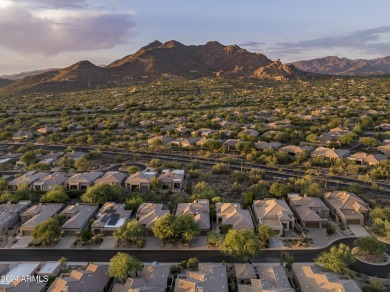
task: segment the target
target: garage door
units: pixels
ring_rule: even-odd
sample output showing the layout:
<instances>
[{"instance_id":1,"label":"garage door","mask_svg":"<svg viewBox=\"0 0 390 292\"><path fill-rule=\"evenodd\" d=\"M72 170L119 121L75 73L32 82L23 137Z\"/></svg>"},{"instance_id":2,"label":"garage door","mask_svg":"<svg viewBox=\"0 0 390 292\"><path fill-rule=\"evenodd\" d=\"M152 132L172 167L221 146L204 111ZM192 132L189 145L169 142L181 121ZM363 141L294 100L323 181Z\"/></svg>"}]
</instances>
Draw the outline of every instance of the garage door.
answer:
<instances>
[{"instance_id":1,"label":"garage door","mask_svg":"<svg viewBox=\"0 0 390 292\"><path fill-rule=\"evenodd\" d=\"M319 228L319 222L306 222L305 226L308 228Z\"/></svg>"},{"instance_id":2,"label":"garage door","mask_svg":"<svg viewBox=\"0 0 390 292\"><path fill-rule=\"evenodd\" d=\"M354 219L356 220L349 219L351 220L347 220L347 225L360 225L360 220L358 219Z\"/></svg>"}]
</instances>

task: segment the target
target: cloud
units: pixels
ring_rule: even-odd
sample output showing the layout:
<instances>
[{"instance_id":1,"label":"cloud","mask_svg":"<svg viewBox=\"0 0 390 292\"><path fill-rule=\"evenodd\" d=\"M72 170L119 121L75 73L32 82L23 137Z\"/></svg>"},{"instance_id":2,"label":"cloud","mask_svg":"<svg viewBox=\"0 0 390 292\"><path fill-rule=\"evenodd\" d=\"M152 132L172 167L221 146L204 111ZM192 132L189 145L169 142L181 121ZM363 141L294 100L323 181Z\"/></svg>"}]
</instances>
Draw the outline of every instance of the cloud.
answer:
<instances>
[{"instance_id":1,"label":"cloud","mask_svg":"<svg viewBox=\"0 0 390 292\"><path fill-rule=\"evenodd\" d=\"M260 47L266 43L261 42L251 41L245 43L239 44L239 46L244 47L249 47L256 48Z\"/></svg>"},{"instance_id":2,"label":"cloud","mask_svg":"<svg viewBox=\"0 0 390 292\"><path fill-rule=\"evenodd\" d=\"M345 35L337 36L330 36L309 40L294 42L277 43L274 50L282 54L298 54L308 50L325 49L348 49L356 51L360 51L364 53L384 55L390 55L390 42L388 41L390 38L390 26L384 26L375 28L357 31Z\"/></svg>"},{"instance_id":3,"label":"cloud","mask_svg":"<svg viewBox=\"0 0 390 292\"><path fill-rule=\"evenodd\" d=\"M24 6L20 5L12 5L0 9L0 46L16 52L27 53L39 53L47 55L51 55L64 52L90 50L107 49L111 48L119 44L126 43L134 32L135 24L132 20L133 13L129 12L106 11L93 9L65 9L57 10L57 9L41 11L30 10ZM69 3L84 2L71 0ZM52 2L58 2L61 0L49 1Z\"/></svg>"},{"instance_id":4,"label":"cloud","mask_svg":"<svg viewBox=\"0 0 390 292\"><path fill-rule=\"evenodd\" d=\"M17 3L22 3L30 5L34 5L47 7L54 8L70 8L68 7L78 8L87 6L87 0L17 0Z\"/></svg>"}]
</instances>

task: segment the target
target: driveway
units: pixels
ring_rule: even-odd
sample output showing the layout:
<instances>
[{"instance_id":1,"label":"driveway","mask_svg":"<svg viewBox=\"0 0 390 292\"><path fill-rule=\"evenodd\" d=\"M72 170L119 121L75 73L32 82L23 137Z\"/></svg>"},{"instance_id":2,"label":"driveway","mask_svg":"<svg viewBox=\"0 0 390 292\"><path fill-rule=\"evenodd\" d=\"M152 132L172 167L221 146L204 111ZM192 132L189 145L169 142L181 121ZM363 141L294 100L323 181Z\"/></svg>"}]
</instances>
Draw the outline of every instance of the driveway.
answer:
<instances>
[{"instance_id":1,"label":"driveway","mask_svg":"<svg viewBox=\"0 0 390 292\"><path fill-rule=\"evenodd\" d=\"M348 226L352 232L353 232L356 237L361 237L370 236L370 235L364 227L360 225L348 225Z\"/></svg>"},{"instance_id":2,"label":"driveway","mask_svg":"<svg viewBox=\"0 0 390 292\"><path fill-rule=\"evenodd\" d=\"M66 249L72 247L73 243L77 238L77 236L64 236L58 243L55 248L58 249Z\"/></svg>"},{"instance_id":3,"label":"driveway","mask_svg":"<svg viewBox=\"0 0 390 292\"><path fill-rule=\"evenodd\" d=\"M30 243L33 239L33 237L31 236L23 236L18 238L16 243L10 247L13 249L23 249L27 247L29 242Z\"/></svg>"},{"instance_id":4,"label":"driveway","mask_svg":"<svg viewBox=\"0 0 390 292\"><path fill-rule=\"evenodd\" d=\"M269 248L283 248L284 246L284 245L282 241L279 237L275 236L273 237L271 237L269 241Z\"/></svg>"},{"instance_id":5,"label":"driveway","mask_svg":"<svg viewBox=\"0 0 390 292\"><path fill-rule=\"evenodd\" d=\"M101 249L114 249L116 245L116 240L114 236L107 236L103 238L103 242L100 244L98 248Z\"/></svg>"}]
</instances>

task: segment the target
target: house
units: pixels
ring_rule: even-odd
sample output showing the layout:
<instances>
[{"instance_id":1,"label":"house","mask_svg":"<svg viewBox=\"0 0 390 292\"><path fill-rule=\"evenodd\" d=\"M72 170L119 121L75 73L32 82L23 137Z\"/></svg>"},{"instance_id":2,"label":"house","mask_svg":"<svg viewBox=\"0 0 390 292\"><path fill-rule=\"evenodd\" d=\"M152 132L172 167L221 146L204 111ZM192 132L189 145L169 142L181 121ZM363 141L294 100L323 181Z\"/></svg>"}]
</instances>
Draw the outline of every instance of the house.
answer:
<instances>
[{"instance_id":1,"label":"house","mask_svg":"<svg viewBox=\"0 0 390 292\"><path fill-rule=\"evenodd\" d=\"M381 162L386 160L389 158L385 155L381 154L369 154L362 152L358 152L348 157L347 159L350 160L358 162L362 165L380 165Z\"/></svg>"},{"instance_id":2,"label":"house","mask_svg":"<svg viewBox=\"0 0 390 292\"><path fill-rule=\"evenodd\" d=\"M44 264L43 265L37 273L37 276L42 276L40 277L48 276L46 277L52 276L56 277L57 276L60 274L62 265L59 261L49 261Z\"/></svg>"},{"instance_id":3,"label":"house","mask_svg":"<svg viewBox=\"0 0 390 292\"><path fill-rule=\"evenodd\" d=\"M186 134L190 132L190 129L182 126L178 126L180 127L175 128L175 132L176 132L180 134Z\"/></svg>"},{"instance_id":4,"label":"house","mask_svg":"<svg viewBox=\"0 0 390 292\"><path fill-rule=\"evenodd\" d=\"M212 264L201 263L199 266L198 271L187 271L185 278L177 278L175 285L174 292L187 292L194 291L192 292L205 291L203 292L209 291L228 292L228 286L226 266L221 264Z\"/></svg>"},{"instance_id":5,"label":"house","mask_svg":"<svg viewBox=\"0 0 390 292\"><path fill-rule=\"evenodd\" d=\"M12 191L16 191L20 185L26 185L27 187L31 187L33 183L39 179L44 177L48 175L49 173L44 172L40 172L30 171L19 177L9 182L8 183L8 189Z\"/></svg>"},{"instance_id":6,"label":"house","mask_svg":"<svg viewBox=\"0 0 390 292\"><path fill-rule=\"evenodd\" d=\"M10 202L3 204L0 205L0 234L1 234L5 231L13 228L20 220L20 214L21 214L31 205L31 201L19 201L19 203L13 204Z\"/></svg>"},{"instance_id":7,"label":"house","mask_svg":"<svg viewBox=\"0 0 390 292\"><path fill-rule=\"evenodd\" d=\"M240 205L236 203L222 203L218 202L214 205L216 206L217 222L223 225L231 226L232 229L239 230L247 229L254 230L254 226L251 215L249 210L242 209Z\"/></svg>"},{"instance_id":8,"label":"house","mask_svg":"<svg viewBox=\"0 0 390 292\"><path fill-rule=\"evenodd\" d=\"M110 278L108 274L108 265L102 264L95 264L91 263L84 269L78 269L74 270L69 274L62 274L56 279L54 281L48 289L48 292L78 291L93 292L100 292L107 291Z\"/></svg>"},{"instance_id":9,"label":"house","mask_svg":"<svg viewBox=\"0 0 390 292\"><path fill-rule=\"evenodd\" d=\"M310 153L314 150L314 147L308 146L300 146L292 145L288 145L286 146L279 149L279 150L286 153L290 156L294 157L300 154L305 152Z\"/></svg>"},{"instance_id":10,"label":"house","mask_svg":"<svg viewBox=\"0 0 390 292\"><path fill-rule=\"evenodd\" d=\"M170 211L163 208L163 204L149 203L142 203L138 208L135 216L139 223L143 225L147 231L151 230L151 229L156 221L164 215L171 212Z\"/></svg>"},{"instance_id":11,"label":"house","mask_svg":"<svg viewBox=\"0 0 390 292\"><path fill-rule=\"evenodd\" d=\"M142 270L136 278L127 278L126 283L115 283L111 292L139 292L143 291L158 292L165 292L167 288L170 268L170 264L151 263L153 264L145 264Z\"/></svg>"},{"instance_id":12,"label":"house","mask_svg":"<svg viewBox=\"0 0 390 292\"><path fill-rule=\"evenodd\" d=\"M147 142L148 145L162 144L166 144L171 141L173 140L173 138L169 136L165 135L161 135L159 136L155 136L151 138L148 139Z\"/></svg>"},{"instance_id":13,"label":"house","mask_svg":"<svg viewBox=\"0 0 390 292\"><path fill-rule=\"evenodd\" d=\"M378 131L383 132L390 131L390 124L388 123L383 123L374 127L374 131Z\"/></svg>"},{"instance_id":14,"label":"house","mask_svg":"<svg viewBox=\"0 0 390 292\"><path fill-rule=\"evenodd\" d=\"M60 130L58 127L46 126L38 129L37 128L37 132L41 134L48 134L52 133L57 132Z\"/></svg>"},{"instance_id":15,"label":"house","mask_svg":"<svg viewBox=\"0 0 390 292\"><path fill-rule=\"evenodd\" d=\"M209 201L206 199L200 199L197 201L192 202L194 203L178 203L176 210L175 216L178 216L182 214L187 215L193 217L194 221L199 223L200 230L204 232L203 233L207 232L210 228L210 210Z\"/></svg>"},{"instance_id":16,"label":"house","mask_svg":"<svg viewBox=\"0 0 390 292\"><path fill-rule=\"evenodd\" d=\"M97 179L94 183L95 185L100 184L107 184L111 185L122 186L128 176L127 174L115 171L110 171L108 172L107 172L101 177Z\"/></svg>"},{"instance_id":17,"label":"house","mask_svg":"<svg viewBox=\"0 0 390 292\"><path fill-rule=\"evenodd\" d=\"M291 121L287 119L283 120L273 122L266 124L267 127L271 129L284 128L291 128L294 126L291 123Z\"/></svg>"},{"instance_id":18,"label":"house","mask_svg":"<svg viewBox=\"0 0 390 292\"><path fill-rule=\"evenodd\" d=\"M214 142L218 145L222 145L223 140L214 140L216 139L202 137L202 138L195 143L197 145L195 146L204 147L208 144L205 143L209 143ZM213 143L211 143L213 144L215 144Z\"/></svg>"},{"instance_id":19,"label":"house","mask_svg":"<svg viewBox=\"0 0 390 292\"><path fill-rule=\"evenodd\" d=\"M37 281L29 280L31 281L25 280L24 281L21 279L29 279L28 277L34 276L39 269L41 265L40 263L32 262L19 262L19 263L7 265L5 274L1 274L0 279L1 277L0 286L0 291L13 291L17 292L19 291L23 292L25 291L38 292L45 291L46 283Z\"/></svg>"},{"instance_id":20,"label":"house","mask_svg":"<svg viewBox=\"0 0 390 292\"><path fill-rule=\"evenodd\" d=\"M85 127L77 123L72 123L73 124L69 124L67 127L68 130L71 131L82 131L86 128Z\"/></svg>"},{"instance_id":21,"label":"house","mask_svg":"<svg viewBox=\"0 0 390 292\"><path fill-rule=\"evenodd\" d=\"M215 130L208 128L201 128L197 130L191 132L191 135L197 137L207 137L214 133L215 131Z\"/></svg>"},{"instance_id":22,"label":"house","mask_svg":"<svg viewBox=\"0 0 390 292\"><path fill-rule=\"evenodd\" d=\"M254 270L256 270L259 277L258 279L256 276L250 279L248 284L240 282L237 275L238 292L256 292L260 291L267 292L272 292L276 291L281 292L292 292L296 291L292 288L285 270L284 267L278 264L258 264L254 266Z\"/></svg>"},{"instance_id":23,"label":"house","mask_svg":"<svg viewBox=\"0 0 390 292\"><path fill-rule=\"evenodd\" d=\"M91 228L92 232L97 235L112 236L114 231L121 226L131 217L132 211L125 209L125 204L120 204L113 202L106 202L100 209L96 217L96 220L92 223Z\"/></svg>"},{"instance_id":24,"label":"house","mask_svg":"<svg viewBox=\"0 0 390 292\"><path fill-rule=\"evenodd\" d=\"M315 149L311 154L313 157L317 156L324 157L332 159L344 158L348 157L350 153L349 150L339 149L332 149L324 147L319 147Z\"/></svg>"},{"instance_id":25,"label":"house","mask_svg":"<svg viewBox=\"0 0 390 292\"><path fill-rule=\"evenodd\" d=\"M82 173L78 173L69 178L65 183L66 189L83 190L87 188L87 187L92 185L97 179L103 176L103 172L86 172Z\"/></svg>"},{"instance_id":26,"label":"house","mask_svg":"<svg viewBox=\"0 0 390 292\"><path fill-rule=\"evenodd\" d=\"M14 133L12 136L12 140L19 141L31 139L33 137L33 133L28 131L21 131Z\"/></svg>"},{"instance_id":27,"label":"house","mask_svg":"<svg viewBox=\"0 0 390 292\"><path fill-rule=\"evenodd\" d=\"M35 205L31 207L24 212L20 215L22 224L19 229L23 236L27 235L31 235L35 227L44 221L52 217L60 212L63 208L63 204L38 204L40 205Z\"/></svg>"},{"instance_id":28,"label":"house","mask_svg":"<svg viewBox=\"0 0 390 292\"><path fill-rule=\"evenodd\" d=\"M64 154L64 158L69 158L73 160L73 161L77 161L78 160L86 155L86 153L82 152L70 151L72 152L69 152Z\"/></svg>"},{"instance_id":29,"label":"house","mask_svg":"<svg viewBox=\"0 0 390 292\"><path fill-rule=\"evenodd\" d=\"M256 272L253 265L248 263L236 263L235 265L234 263L236 277L237 279L237 284L249 284L251 281L251 279L257 279Z\"/></svg>"},{"instance_id":30,"label":"house","mask_svg":"<svg viewBox=\"0 0 390 292\"><path fill-rule=\"evenodd\" d=\"M194 137L191 137L187 138L179 138L172 141L168 142L168 144L174 147L182 147L186 148L187 147L194 146L195 144L199 139L200 138Z\"/></svg>"},{"instance_id":31,"label":"house","mask_svg":"<svg viewBox=\"0 0 390 292\"><path fill-rule=\"evenodd\" d=\"M339 133L341 135L345 135L351 133L351 132L347 127L339 126L340 127L336 127L329 130L329 132L334 133Z\"/></svg>"},{"instance_id":32,"label":"house","mask_svg":"<svg viewBox=\"0 0 390 292\"><path fill-rule=\"evenodd\" d=\"M296 216L303 227L316 228L322 228L324 222L326 222L329 217L329 209L321 199L316 197L306 197L308 196L303 197L296 194L289 194L288 196L290 205L293 212Z\"/></svg>"},{"instance_id":33,"label":"house","mask_svg":"<svg viewBox=\"0 0 390 292\"><path fill-rule=\"evenodd\" d=\"M322 292L337 292L341 291L350 292L360 292L362 291L355 281L351 280L348 278L342 278L337 274L328 272L324 272L322 268L315 264L292 264L292 271L293 277L298 285L300 291L305 292L310 292L315 291Z\"/></svg>"},{"instance_id":34,"label":"house","mask_svg":"<svg viewBox=\"0 0 390 292\"><path fill-rule=\"evenodd\" d=\"M47 164L50 165L54 165L55 162L59 160L58 159L64 155L64 152L51 152L47 154L40 157L39 159L39 163Z\"/></svg>"},{"instance_id":35,"label":"house","mask_svg":"<svg viewBox=\"0 0 390 292\"><path fill-rule=\"evenodd\" d=\"M259 224L266 225L270 227L274 232L280 236L282 236L285 230L287 231L295 227L295 218L291 210L287 204L284 200L272 199L265 199L263 200L255 200L253 203L253 209L257 220Z\"/></svg>"},{"instance_id":36,"label":"house","mask_svg":"<svg viewBox=\"0 0 390 292\"><path fill-rule=\"evenodd\" d=\"M385 155L389 157L390 155L390 144L388 144L386 145L378 146L377 149Z\"/></svg>"},{"instance_id":37,"label":"house","mask_svg":"<svg viewBox=\"0 0 390 292\"><path fill-rule=\"evenodd\" d=\"M368 212L370 209L367 203L366 203L361 199L353 193L348 192L344 191L336 191L332 192L324 193L324 200L332 211L337 215L336 218L341 220L344 225L354 224L359 225L364 225L364 222L367 218Z\"/></svg>"},{"instance_id":38,"label":"house","mask_svg":"<svg viewBox=\"0 0 390 292\"><path fill-rule=\"evenodd\" d=\"M137 172L133 174L132 174L126 179L125 184L125 190L131 192L147 192L151 190L151 179L157 176L157 172L153 170L145 169L147 170Z\"/></svg>"},{"instance_id":39,"label":"house","mask_svg":"<svg viewBox=\"0 0 390 292\"><path fill-rule=\"evenodd\" d=\"M235 150L236 145L241 142L243 142L239 139L229 139L225 141L225 142L221 145L226 148L230 151L231 150Z\"/></svg>"},{"instance_id":40,"label":"house","mask_svg":"<svg viewBox=\"0 0 390 292\"><path fill-rule=\"evenodd\" d=\"M69 205L59 214L66 218L66 222L61 226L61 230L63 231L65 235L80 235L83 231L83 230L87 228L90 222L90 219L95 215L98 210L98 205L81 204L77 203L74 205Z\"/></svg>"},{"instance_id":41,"label":"house","mask_svg":"<svg viewBox=\"0 0 390 292\"><path fill-rule=\"evenodd\" d=\"M242 135L246 135L250 136L255 137L255 138L259 136L259 132L255 130L251 129L247 129L247 128L237 134L240 136Z\"/></svg>"},{"instance_id":42,"label":"house","mask_svg":"<svg viewBox=\"0 0 390 292\"><path fill-rule=\"evenodd\" d=\"M260 141L256 143L255 142L255 146L257 150L259 150L272 149L277 150L281 148L281 143L277 142L270 142Z\"/></svg>"},{"instance_id":43,"label":"house","mask_svg":"<svg viewBox=\"0 0 390 292\"><path fill-rule=\"evenodd\" d=\"M60 172L56 172L47 175L37 180L33 183L33 190L40 191L48 191L52 189L53 187L58 186L62 186L68 179L74 175L74 173Z\"/></svg>"},{"instance_id":44,"label":"house","mask_svg":"<svg viewBox=\"0 0 390 292\"><path fill-rule=\"evenodd\" d=\"M178 191L183 189L185 185L186 180L185 171L180 169L172 169L174 170L167 169L163 169L161 173L158 178L161 183L163 188L167 188Z\"/></svg>"}]
</instances>

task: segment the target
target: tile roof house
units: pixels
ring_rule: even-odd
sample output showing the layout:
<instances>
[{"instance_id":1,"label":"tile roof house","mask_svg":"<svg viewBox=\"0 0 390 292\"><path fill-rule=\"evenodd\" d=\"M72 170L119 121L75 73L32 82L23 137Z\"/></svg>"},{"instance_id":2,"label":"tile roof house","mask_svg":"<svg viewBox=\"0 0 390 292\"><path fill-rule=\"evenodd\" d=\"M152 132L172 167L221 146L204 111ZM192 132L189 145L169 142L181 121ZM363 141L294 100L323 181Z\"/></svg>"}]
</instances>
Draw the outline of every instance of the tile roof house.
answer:
<instances>
[{"instance_id":1,"label":"tile roof house","mask_svg":"<svg viewBox=\"0 0 390 292\"><path fill-rule=\"evenodd\" d=\"M333 159L342 158L348 157L350 152L348 151L350 150L340 149L332 149L324 147L318 147L310 154L313 156L320 156L329 158Z\"/></svg>"},{"instance_id":2,"label":"tile roof house","mask_svg":"<svg viewBox=\"0 0 390 292\"><path fill-rule=\"evenodd\" d=\"M105 184L121 186L123 185L128 176L128 174L123 173L116 171L110 171L108 172L107 172L101 177L97 179L94 183L95 184Z\"/></svg>"},{"instance_id":3,"label":"tile roof house","mask_svg":"<svg viewBox=\"0 0 390 292\"><path fill-rule=\"evenodd\" d=\"M82 173L78 173L69 178L64 184L65 184L66 188L71 189L83 190L90 186L99 178L103 176L103 172L86 172Z\"/></svg>"},{"instance_id":4,"label":"tile roof house","mask_svg":"<svg viewBox=\"0 0 390 292\"><path fill-rule=\"evenodd\" d=\"M257 278L256 273L256 272L253 265L248 263L237 263L233 266L235 267L235 272L238 284L249 284L251 280Z\"/></svg>"},{"instance_id":5,"label":"tile roof house","mask_svg":"<svg viewBox=\"0 0 390 292\"><path fill-rule=\"evenodd\" d=\"M337 292L341 291L348 292L360 292L362 291L355 281L348 279L350 278L343 279L337 274L328 272L324 272L320 266L313 264L293 264L292 267L293 277L295 278L301 292L310 292L315 291L322 292Z\"/></svg>"},{"instance_id":6,"label":"tile roof house","mask_svg":"<svg viewBox=\"0 0 390 292\"><path fill-rule=\"evenodd\" d=\"M77 203L74 205L69 205L59 214L66 218L66 222L61 226L61 230L63 231L65 235L77 235L81 234L83 230L87 228L90 222L90 220L96 213L98 209L98 205L94 205L82 204Z\"/></svg>"},{"instance_id":7,"label":"tile roof house","mask_svg":"<svg viewBox=\"0 0 390 292\"><path fill-rule=\"evenodd\" d=\"M74 175L74 173L60 172L56 172L47 175L37 180L33 183L33 189L37 191L48 191L52 189L53 187L58 186L62 186L68 179Z\"/></svg>"},{"instance_id":8,"label":"tile roof house","mask_svg":"<svg viewBox=\"0 0 390 292\"><path fill-rule=\"evenodd\" d=\"M293 212L297 217L300 223L303 227L316 228L322 228L323 223L326 222L329 217L329 209L321 199L316 197L306 197L308 196L303 197L296 194L289 194L288 196L290 205Z\"/></svg>"},{"instance_id":9,"label":"tile roof house","mask_svg":"<svg viewBox=\"0 0 390 292\"><path fill-rule=\"evenodd\" d=\"M58 127L47 126L37 129L37 132L41 134L47 134L57 132L60 130Z\"/></svg>"},{"instance_id":10,"label":"tile roof house","mask_svg":"<svg viewBox=\"0 0 390 292\"><path fill-rule=\"evenodd\" d=\"M201 128L197 130L191 132L191 135L198 137L199 136L203 137L207 137L214 133L215 131L215 130L208 128Z\"/></svg>"},{"instance_id":11,"label":"tile roof house","mask_svg":"<svg viewBox=\"0 0 390 292\"><path fill-rule=\"evenodd\" d=\"M126 220L127 220L131 217L132 211L125 209L125 204L120 204L113 202L107 202L99 209L96 220L92 223L91 227L92 233L107 236L111 236L116 229L124 224Z\"/></svg>"},{"instance_id":12,"label":"tile roof house","mask_svg":"<svg viewBox=\"0 0 390 292\"><path fill-rule=\"evenodd\" d=\"M259 132L255 130L251 129L244 129L244 130L238 133L238 135L246 135L254 137L258 137L259 136Z\"/></svg>"},{"instance_id":13,"label":"tile roof house","mask_svg":"<svg viewBox=\"0 0 390 292\"><path fill-rule=\"evenodd\" d=\"M362 152L358 152L348 157L347 159L358 162L362 165L380 165L381 162L386 160L389 158L385 155L381 154L369 154Z\"/></svg>"},{"instance_id":14,"label":"tile roof house","mask_svg":"<svg viewBox=\"0 0 390 292\"><path fill-rule=\"evenodd\" d=\"M39 179L44 177L50 173L44 172L40 172L30 171L19 177L9 182L8 183L8 189L14 191L16 191L17 190L19 185L26 185L30 188L32 184Z\"/></svg>"},{"instance_id":15,"label":"tile roof house","mask_svg":"<svg viewBox=\"0 0 390 292\"><path fill-rule=\"evenodd\" d=\"M151 229L156 221L164 215L171 212L168 210L163 209L163 204L149 203L142 203L139 207L136 213L136 218L140 224L144 225L144 226L147 231Z\"/></svg>"},{"instance_id":16,"label":"tile roof house","mask_svg":"<svg viewBox=\"0 0 390 292\"><path fill-rule=\"evenodd\" d=\"M126 179L125 184L125 190L131 192L139 192L150 191L151 189L151 182L152 178L157 176L157 172L156 171L147 169L147 170L137 172L137 173L132 174Z\"/></svg>"},{"instance_id":17,"label":"tile roof house","mask_svg":"<svg viewBox=\"0 0 390 292\"><path fill-rule=\"evenodd\" d=\"M165 135L160 135L162 136L156 136L148 139L147 142L148 145L153 145L157 143L166 144L171 141L173 140L173 138L169 136Z\"/></svg>"},{"instance_id":18,"label":"tile roof house","mask_svg":"<svg viewBox=\"0 0 390 292\"><path fill-rule=\"evenodd\" d=\"M142 270L136 278L127 278L126 283L115 283L111 292L141 292L145 291L150 292L165 292L167 288L167 283L169 275L170 268L170 264L145 264Z\"/></svg>"},{"instance_id":19,"label":"tile roof house","mask_svg":"<svg viewBox=\"0 0 390 292\"><path fill-rule=\"evenodd\" d=\"M255 146L257 150L259 150L272 149L277 150L281 148L281 143L277 142L270 142L260 141L256 143L255 142Z\"/></svg>"},{"instance_id":20,"label":"tile roof house","mask_svg":"<svg viewBox=\"0 0 390 292\"><path fill-rule=\"evenodd\" d=\"M107 291L110 277L108 275L108 265L101 264L97 264L89 263L86 269L71 270L73 271L68 274L63 274L54 281L47 291L50 292L76 291L95 292L100 292Z\"/></svg>"},{"instance_id":21,"label":"tile roof house","mask_svg":"<svg viewBox=\"0 0 390 292\"><path fill-rule=\"evenodd\" d=\"M291 156L295 156L306 151L307 153L311 153L314 149L314 147L308 146L300 146L292 145L288 145L279 149L280 151L285 152L289 155Z\"/></svg>"},{"instance_id":22,"label":"tile roof house","mask_svg":"<svg viewBox=\"0 0 390 292\"><path fill-rule=\"evenodd\" d=\"M186 278L177 278L174 290L174 292L195 292L202 291L207 292L211 291L220 292L228 292L228 286L226 266L219 264L210 264L200 263L198 271L186 271Z\"/></svg>"},{"instance_id":23,"label":"tile roof house","mask_svg":"<svg viewBox=\"0 0 390 292\"><path fill-rule=\"evenodd\" d=\"M31 235L34 229L37 225L59 213L63 208L63 204L38 204L40 205L35 205L31 207L21 214L21 221L22 225L18 228L23 235Z\"/></svg>"},{"instance_id":24,"label":"tile roof house","mask_svg":"<svg viewBox=\"0 0 390 292\"><path fill-rule=\"evenodd\" d=\"M163 188L168 188L174 190L181 190L184 188L186 179L185 172L184 170L178 169L172 169L174 170L167 169L163 169L161 173L158 178L161 183Z\"/></svg>"},{"instance_id":25,"label":"tile roof house","mask_svg":"<svg viewBox=\"0 0 390 292\"><path fill-rule=\"evenodd\" d=\"M75 161L76 161L86 155L86 153L82 152L70 151L72 152L65 153L63 157L66 158L70 158L74 160Z\"/></svg>"},{"instance_id":26,"label":"tile roof house","mask_svg":"<svg viewBox=\"0 0 390 292\"><path fill-rule=\"evenodd\" d=\"M14 133L12 136L12 140L16 140L19 141L23 140L27 140L33 137L33 133L28 131L21 131Z\"/></svg>"},{"instance_id":27,"label":"tile roof house","mask_svg":"<svg viewBox=\"0 0 390 292\"><path fill-rule=\"evenodd\" d=\"M223 144L222 143L223 147L225 147L229 150L235 150L236 145L241 142L243 142L239 139L230 139L226 140Z\"/></svg>"},{"instance_id":28,"label":"tile roof house","mask_svg":"<svg viewBox=\"0 0 390 292\"><path fill-rule=\"evenodd\" d=\"M205 199L199 199L199 200L192 203L179 203L177 206L175 216L177 216L183 214L193 217L194 221L199 223L200 229L202 231L208 231L210 228L210 212L209 201Z\"/></svg>"},{"instance_id":29,"label":"tile roof house","mask_svg":"<svg viewBox=\"0 0 390 292\"><path fill-rule=\"evenodd\" d=\"M51 152L47 154L40 157L39 159L39 163L47 164L50 165L54 165L54 164L58 159L64 155L64 152Z\"/></svg>"},{"instance_id":30,"label":"tile roof house","mask_svg":"<svg viewBox=\"0 0 390 292\"><path fill-rule=\"evenodd\" d=\"M253 208L256 218L260 224L266 225L270 227L276 233L282 237L284 230L289 230L294 227L295 223L295 218L291 210L287 204L284 200L270 199L266 199L262 200L255 200L253 203Z\"/></svg>"},{"instance_id":31,"label":"tile roof house","mask_svg":"<svg viewBox=\"0 0 390 292\"><path fill-rule=\"evenodd\" d=\"M351 224L360 225L364 225L364 222L367 218L368 212L370 209L367 203L366 203L361 199L353 193L348 192L344 191L335 191L333 192L329 192L324 194L324 200L332 211L337 215L336 218L340 219L342 223L346 225Z\"/></svg>"},{"instance_id":32,"label":"tile roof house","mask_svg":"<svg viewBox=\"0 0 390 292\"><path fill-rule=\"evenodd\" d=\"M9 229L13 227L16 223L20 221L20 215L31 205L31 201L19 201L19 203L13 204L9 202L5 204L1 204L0 207L0 233L1 235L4 231Z\"/></svg>"},{"instance_id":33,"label":"tile roof house","mask_svg":"<svg viewBox=\"0 0 390 292\"><path fill-rule=\"evenodd\" d=\"M249 210L242 209L240 205L235 203L222 203L218 202L214 205L216 206L217 222L223 225L227 225L232 227L232 229L239 230L248 229L253 230L254 226L251 215Z\"/></svg>"},{"instance_id":34,"label":"tile roof house","mask_svg":"<svg viewBox=\"0 0 390 292\"><path fill-rule=\"evenodd\" d=\"M188 147L196 145L194 144L200 139L196 137L190 137L188 138L179 138L172 141L168 142L169 145L176 147Z\"/></svg>"},{"instance_id":35,"label":"tile roof house","mask_svg":"<svg viewBox=\"0 0 390 292\"><path fill-rule=\"evenodd\" d=\"M378 146L377 149L385 155L388 156L390 156L390 144L388 144L386 145Z\"/></svg>"},{"instance_id":36,"label":"tile roof house","mask_svg":"<svg viewBox=\"0 0 390 292\"><path fill-rule=\"evenodd\" d=\"M238 285L238 292L256 292L260 291L265 292L293 292L295 291L291 286L284 267L278 264L272 264L262 265L258 264L253 267L257 271L259 278L254 277L250 279L250 284L245 285L241 282L237 281ZM238 276L236 280L239 280Z\"/></svg>"}]
</instances>

